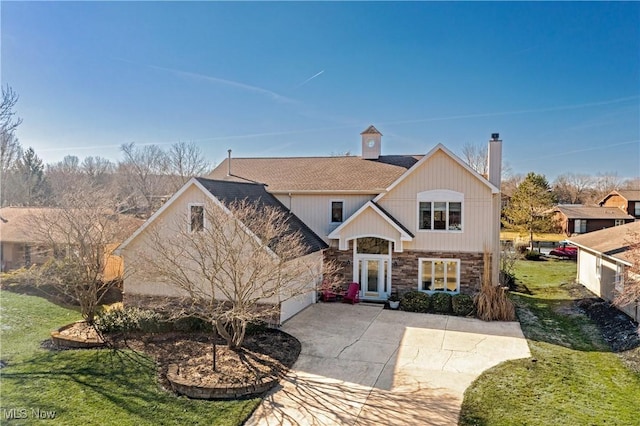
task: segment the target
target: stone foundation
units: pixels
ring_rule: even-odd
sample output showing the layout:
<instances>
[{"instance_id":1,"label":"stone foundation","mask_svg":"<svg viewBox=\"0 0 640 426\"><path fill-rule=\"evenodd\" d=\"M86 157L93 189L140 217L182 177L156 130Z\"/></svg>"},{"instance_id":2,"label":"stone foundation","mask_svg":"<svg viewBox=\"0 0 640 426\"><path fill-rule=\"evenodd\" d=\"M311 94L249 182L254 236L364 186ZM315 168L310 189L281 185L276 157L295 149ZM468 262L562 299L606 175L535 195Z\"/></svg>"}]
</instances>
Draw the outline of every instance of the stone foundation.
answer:
<instances>
[{"instance_id":1,"label":"stone foundation","mask_svg":"<svg viewBox=\"0 0 640 426\"><path fill-rule=\"evenodd\" d=\"M392 265L392 291L397 291L400 295L409 291L418 289L418 275L419 271L418 258L460 259L460 293L465 294L473 294L480 290L483 267L483 253L461 253L426 251L406 250L401 253L393 252L391 257ZM345 284L354 281L353 272L353 250L350 243L350 249L341 251L336 248L330 248L325 251L325 259L335 262L339 269L339 277Z\"/></svg>"}]
</instances>

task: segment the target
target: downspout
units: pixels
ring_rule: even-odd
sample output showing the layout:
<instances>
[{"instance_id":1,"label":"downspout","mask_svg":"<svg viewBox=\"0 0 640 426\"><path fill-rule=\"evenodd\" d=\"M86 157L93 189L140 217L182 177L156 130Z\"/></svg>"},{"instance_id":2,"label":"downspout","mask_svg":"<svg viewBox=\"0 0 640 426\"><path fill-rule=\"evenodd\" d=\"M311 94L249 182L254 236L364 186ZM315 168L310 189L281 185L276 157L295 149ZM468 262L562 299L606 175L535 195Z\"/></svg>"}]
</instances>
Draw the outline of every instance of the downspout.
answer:
<instances>
[{"instance_id":1,"label":"downspout","mask_svg":"<svg viewBox=\"0 0 640 426\"><path fill-rule=\"evenodd\" d=\"M230 149L228 149L228 171L227 176L231 176L231 156L232 150Z\"/></svg>"}]
</instances>

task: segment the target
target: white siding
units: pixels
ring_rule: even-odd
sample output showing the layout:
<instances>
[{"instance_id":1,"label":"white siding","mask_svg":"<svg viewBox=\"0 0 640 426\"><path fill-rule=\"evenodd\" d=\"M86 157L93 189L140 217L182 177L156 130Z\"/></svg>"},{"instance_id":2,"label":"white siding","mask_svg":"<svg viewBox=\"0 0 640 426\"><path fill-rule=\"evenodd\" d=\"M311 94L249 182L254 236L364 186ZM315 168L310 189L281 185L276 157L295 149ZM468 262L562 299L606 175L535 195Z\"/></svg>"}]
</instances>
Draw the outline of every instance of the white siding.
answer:
<instances>
[{"instance_id":1,"label":"white siding","mask_svg":"<svg viewBox=\"0 0 640 426\"><path fill-rule=\"evenodd\" d=\"M577 281L599 297L610 302L614 300L616 295L615 286L617 263L605 257L600 260L601 270L599 275L597 270L598 258L597 254L580 248L578 252L578 266ZM636 304L630 304L625 306L619 306L618 308L637 321L640 320L640 305Z\"/></svg>"},{"instance_id":2,"label":"white siding","mask_svg":"<svg viewBox=\"0 0 640 426\"><path fill-rule=\"evenodd\" d=\"M578 275L577 279L579 283L583 285L593 293L600 297L601 296L600 283L596 274L596 255L581 249L578 252Z\"/></svg>"},{"instance_id":3,"label":"white siding","mask_svg":"<svg viewBox=\"0 0 640 426\"><path fill-rule=\"evenodd\" d=\"M469 252L480 252L487 248L492 249L495 244L495 226L494 202L490 188L462 167L442 151L438 151L420 167L379 200L379 204L415 235L414 241L405 243L405 249ZM418 207L416 194L428 190L451 190L464 194L463 209L463 232L429 231L418 231Z\"/></svg>"},{"instance_id":4,"label":"white siding","mask_svg":"<svg viewBox=\"0 0 640 426\"><path fill-rule=\"evenodd\" d=\"M331 222L331 201L336 201L340 200L344 201L343 214L345 220L348 218L368 201L374 198L375 195L324 194L312 195L293 194L290 196L282 194L274 194L277 198L310 228L319 236L328 242L327 235L340 225Z\"/></svg>"},{"instance_id":5,"label":"white siding","mask_svg":"<svg viewBox=\"0 0 640 426\"><path fill-rule=\"evenodd\" d=\"M368 207L354 220L345 226L341 231L341 238L346 241L359 237L372 236L395 241L399 244L401 236L397 229L392 226L370 207Z\"/></svg>"}]
</instances>

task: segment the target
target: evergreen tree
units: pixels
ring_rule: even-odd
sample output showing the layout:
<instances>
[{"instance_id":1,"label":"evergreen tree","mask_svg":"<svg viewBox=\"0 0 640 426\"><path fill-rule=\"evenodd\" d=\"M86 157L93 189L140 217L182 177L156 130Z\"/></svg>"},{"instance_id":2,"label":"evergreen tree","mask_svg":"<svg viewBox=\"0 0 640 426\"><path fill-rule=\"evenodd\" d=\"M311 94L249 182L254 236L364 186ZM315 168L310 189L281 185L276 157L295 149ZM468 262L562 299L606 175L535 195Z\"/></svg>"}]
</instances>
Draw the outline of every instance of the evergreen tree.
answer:
<instances>
[{"instance_id":1,"label":"evergreen tree","mask_svg":"<svg viewBox=\"0 0 640 426\"><path fill-rule=\"evenodd\" d=\"M551 210L555 202L555 199L548 182L545 176L530 172L515 190L507 208L505 209L503 222L506 227L529 234L529 243L530 249L533 249L533 237L534 233L548 232L553 229L554 223Z\"/></svg>"},{"instance_id":2,"label":"evergreen tree","mask_svg":"<svg viewBox=\"0 0 640 426\"><path fill-rule=\"evenodd\" d=\"M44 174L44 165L42 161L37 155L31 146L22 155L16 166L16 183L19 187L20 191L20 204L27 206L43 205L48 197L48 186Z\"/></svg>"}]
</instances>

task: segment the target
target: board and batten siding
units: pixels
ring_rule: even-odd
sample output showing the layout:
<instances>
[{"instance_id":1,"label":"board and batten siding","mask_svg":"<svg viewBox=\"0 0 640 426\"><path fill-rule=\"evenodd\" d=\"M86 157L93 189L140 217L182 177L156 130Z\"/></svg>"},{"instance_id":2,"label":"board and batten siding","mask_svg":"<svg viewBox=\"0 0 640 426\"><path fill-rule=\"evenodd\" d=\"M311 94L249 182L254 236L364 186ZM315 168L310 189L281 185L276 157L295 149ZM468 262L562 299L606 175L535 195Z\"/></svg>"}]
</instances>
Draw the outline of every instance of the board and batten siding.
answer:
<instances>
[{"instance_id":1,"label":"board and batten siding","mask_svg":"<svg viewBox=\"0 0 640 426\"><path fill-rule=\"evenodd\" d=\"M343 201L343 220L347 219L367 202L375 197L376 194L367 195L357 194L292 194L291 196L284 194L274 194L279 201L301 220L320 237L328 243L327 236L341 224L331 222L331 201Z\"/></svg>"},{"instance_id":2,"label":"board and batten siding","mask_svg":"<svg viewBox=\"0 0 640 426\"><path fill-rule=\"evenodd\" d=\"M364 236L373 236L400 242L401 236L397 229L393 227L390 223L385 220L376 212L371 208L369 207L360 213L357 220L355 220L346 225L341 231L342 238L347 241L353 239Z\"/></svg>"},{"instance_id":3,"label":"board and batten siding","mask_svg":"<svg viewBox=\"0 0 640 426\"><path fill-rule=\"evenodd\" d=\"M380 205L415 235L414 241L405 243L405 249L435 251L481 252L486 248L492 249L495 244L494 234L495 230L494 199L490 188L461 166L453 159L439 150L423 164L378 201ZM417 194L428 190L450 190L464 194L462 213L463 220L461 232L433 231L418 231L418 207Z\"/></svg>"}]
</instances>

